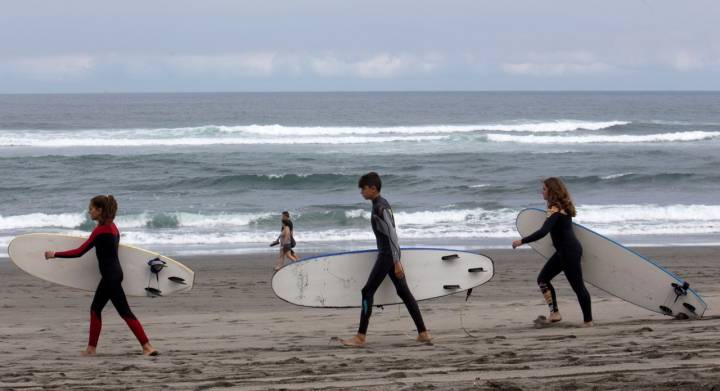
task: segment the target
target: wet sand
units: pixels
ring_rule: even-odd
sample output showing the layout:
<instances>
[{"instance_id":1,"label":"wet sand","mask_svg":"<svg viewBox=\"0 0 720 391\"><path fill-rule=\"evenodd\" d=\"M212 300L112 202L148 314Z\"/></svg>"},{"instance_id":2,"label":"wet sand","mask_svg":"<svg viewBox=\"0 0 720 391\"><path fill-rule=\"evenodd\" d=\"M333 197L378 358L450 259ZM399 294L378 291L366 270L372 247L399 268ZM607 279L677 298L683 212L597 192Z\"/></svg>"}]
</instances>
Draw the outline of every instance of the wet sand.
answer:
<instances>
[{"instance_id":1,"label":"wet sand","mask_svg":"<svg viewBox=\"0 0 720 391\"><path fill-rule=\"evenodd\" d=\"M353 336L357 326L359 309L310 309L293 306L275 298L270 286L275 253L235 256L193 256L179 259L197 272L195 289L189 293L160 298L129 298L130 304L161 356L153 358L142 357L135 338L110 305L103 311L103 328L96 358L79 356L87 341L89 307L93 294L46 283L22 272L6 259L0 259L0 389L170 389L174 390L233 389L403 389L412 390L435 389L513 390L560 389L720 390L720 248L714 247L639 248L638 250L689 281L710 306L702 320L681 321L650 312L590 287L596 328L580 328L581 314L573 292L562 275L555 280L564 321L555 327L533 328L533 320L547 311L534 281L544 261L531 250L479 250L495 260L496 274L493 280L475 291L467 304L462 294L419 303L427 325L435 338L433 346L415 343L412 321L403 306L389 306L373 312L366 348L358 349L341 348L333 338Z\"/></svg>"}]
</instances>

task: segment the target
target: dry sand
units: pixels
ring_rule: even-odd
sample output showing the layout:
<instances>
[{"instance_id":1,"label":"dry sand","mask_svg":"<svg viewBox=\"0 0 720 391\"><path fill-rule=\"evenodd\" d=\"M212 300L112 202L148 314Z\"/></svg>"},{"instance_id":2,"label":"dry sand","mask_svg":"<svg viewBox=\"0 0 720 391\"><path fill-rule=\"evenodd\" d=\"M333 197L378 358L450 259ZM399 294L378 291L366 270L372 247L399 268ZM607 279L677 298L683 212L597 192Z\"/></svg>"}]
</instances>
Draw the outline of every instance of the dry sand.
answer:
<instances>
[{"instance_id":1,"label":"dry sand","mask_svg":"<svg viewBox=\"0 0 720 391\"><path fill-rule=\"evenodd\" d=\"M587 389L650 390L720 390L720 248L643 248L639 250L688 280L711 306L701 321L681 321L658 315L615 298L591 287L596 328L578 328L582 318L575 297L562 275L556 279L560 305L565 321L557 327L534 329L532 320L547 311L534 280L544 261L531 250L481 250L495 260L496 277L475 291L467 304L463 294L419 303L426 322L436 340L432 346L414 343L413 324L402 305L373 311L366 349L343 349L331 338L352 336L357 326L359 310L312 309L296 307L275 298L269 285L275 254L194 257L179 259L198 272L193 292L165 298L130 298L130 304L161 356L154 358L142 357L134 337L110 305L103 312L103 327L97 357L80 357L87 340L89 309L92 293L52 285L25 274L6 259L0 261L0 389L157 389L190 390L213 389L462 389L485 390Z\"/></svg>"}]
</instances>

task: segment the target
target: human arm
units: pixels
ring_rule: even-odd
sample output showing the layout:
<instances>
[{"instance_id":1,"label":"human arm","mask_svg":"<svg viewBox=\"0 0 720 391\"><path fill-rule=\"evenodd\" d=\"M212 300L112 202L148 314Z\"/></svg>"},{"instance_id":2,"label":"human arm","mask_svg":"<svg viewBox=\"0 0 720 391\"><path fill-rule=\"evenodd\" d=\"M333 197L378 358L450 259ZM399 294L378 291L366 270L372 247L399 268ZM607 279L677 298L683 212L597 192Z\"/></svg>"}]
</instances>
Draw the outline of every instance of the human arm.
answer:
<instances>
[{"instance_id":1,"label":"human arm","mask_svg":"<svg viewBox=\"0 0 720 391\"><path fill-rule=\"evenodd\" d=\"M550 215L546 219L540 229L529 235L519 240L520 244L525 244L539 240L546 236L552 229L557 222L560 217L561 212L554 209L549 210Z\"/></svg>"},{"instance_id":2,"label":"human arm","mask_svg":"<svg viewBox=\"0 0 720 391\"><path fill-rule=\"evenodd\" d=\"M71 250L55 252L51 251L46 251L45 254L46 259L55 258L77 258L82 256L90 250L95 246L95 240L97 236L97 230L94 230L90 236L82 245L77 248Z\"/></svg>"}]
</instances>

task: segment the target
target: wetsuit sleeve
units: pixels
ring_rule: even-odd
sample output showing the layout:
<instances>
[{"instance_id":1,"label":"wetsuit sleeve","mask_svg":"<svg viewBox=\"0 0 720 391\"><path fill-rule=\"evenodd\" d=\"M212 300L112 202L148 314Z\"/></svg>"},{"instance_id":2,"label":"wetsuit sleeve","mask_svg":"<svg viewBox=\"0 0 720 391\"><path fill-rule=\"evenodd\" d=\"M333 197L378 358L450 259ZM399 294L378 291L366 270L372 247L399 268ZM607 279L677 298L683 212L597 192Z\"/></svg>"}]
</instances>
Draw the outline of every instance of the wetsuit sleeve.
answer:
<instances>
[{"instance_id":1,"label":"wetsuit sleeve","mask_svg":"<svg viewBox=\"0 0 720 391\"><path fill-rule=\"evenodd\" d=\"M379 214L378 223L378 227L381 232L388 237L391 250L394 261L400 261L401 253L399 243L394 225L394 219L391 212L388 208L383 208Z\"/></svg>"},{"instance_id":2,"label":"wetsuit sleeve","mask_svg":"<svg viewBox=\"0 0 720 391\"><path fill-rule=\"evenodd\" d=\"M551 231L553 227L556 223L560 216L560 212L556 212L547 218L541 228L532 234L525 237L520 241L524 244L536 241L544 237Z\"/></svg>"},{"instance_id":3,"label":"wetsuit sleeve","mask_svg":"<svg viewBox=\"0 0 720 391\"><path fill-rule=\"evenodd\" d=\"M76 258L82 256L95 246L95 240L98 234L98 229L94 229L89 238L79 247L75 249L66 251L55 252L55 258Z\"/></svg>"}]
</instances>

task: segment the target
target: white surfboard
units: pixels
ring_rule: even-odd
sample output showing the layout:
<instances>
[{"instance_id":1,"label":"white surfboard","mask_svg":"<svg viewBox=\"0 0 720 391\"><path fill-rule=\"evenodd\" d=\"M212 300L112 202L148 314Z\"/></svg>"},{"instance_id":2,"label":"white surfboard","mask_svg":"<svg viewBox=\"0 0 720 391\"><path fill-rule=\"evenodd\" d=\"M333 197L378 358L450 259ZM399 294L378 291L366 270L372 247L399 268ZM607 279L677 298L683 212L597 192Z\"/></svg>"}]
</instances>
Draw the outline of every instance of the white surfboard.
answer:
<instances>
[{"instance_id":1,"label":"white surfboard","mask_svg":"<svg viewBox=\"0 0 720 391\"><path fill-rule=\"evenodd\" d=\"M587 282L619 298L649 310L670 316L696 318L701 318L708 307L702 298L683 280L654 262L606 237L578 224L573 223L575 233L583 248L582 265L583 278ZM524 237L531 234L541 227L546 218L546 211L532 208L520 211L516 221L518 232ZM528 244L547 260L555 251L549 234L542 239Z\"/></svg>"},{"instance_id":2,"label":"white surfboard","mask_svg":"<svg viewBox=\"0 0 720 391\"><path fill-rule=\"evenodd\" d=\"M88 238L56 234L40 234L25 234L14 238L9 244L8 253L13 262L21 269L38 278L61 285L88 291L95 291L101 278L95 250L90 250L80 258L57 258L49 260L44 259L44 251L64 251L78 247ZM124 277L122 285L127 296L165 296L192 289L194 282L194 272L190 269L177 261L153 252L123 244L119 246L119 257ZM152 273L148 261L156 258L165 262L165 267L157 274Z\"/></svg>"},{"instance_id":3,"label":"white surfboard","mask_svg":"<svg viewBox=\"0 0 720 391\"><path fill-rule=\"evenodd\" d=\"M272 279L272 289L280 299L299 306L345 308L361 306L361 290L368 278L377 256L377 249L324 255L302 259L300 261L288 264L275 273ZM488 282L494 275L493 261L485 256L460 250L425 248L403 248L402 253L402 261L408 285L414 297L418 301L440 297L468 290ZM389 277L386 277L374 295L374 305L386 305L402 303Z\"/></svg>"}]
</instances>

